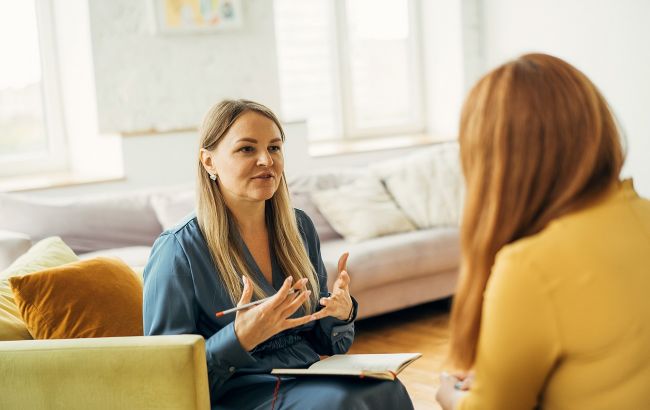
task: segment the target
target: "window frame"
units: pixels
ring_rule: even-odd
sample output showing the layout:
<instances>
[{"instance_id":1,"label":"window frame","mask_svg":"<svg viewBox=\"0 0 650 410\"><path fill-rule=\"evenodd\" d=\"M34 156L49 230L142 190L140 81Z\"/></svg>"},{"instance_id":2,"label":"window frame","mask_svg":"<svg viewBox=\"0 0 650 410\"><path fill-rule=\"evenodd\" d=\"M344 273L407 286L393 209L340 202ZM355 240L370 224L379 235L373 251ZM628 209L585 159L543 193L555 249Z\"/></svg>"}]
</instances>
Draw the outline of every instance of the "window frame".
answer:
<instances>
[{"instance_id":1,"label":"window frame","mask_svg":"<svg viewBox=\"0 0 650 410\"><path fill-rule=\"evenodd\" d=\"M66 135L64 122L56 38L56 27L52 0L34 0L38 32L41 73L41 86L42 104L46 144L42 150L0 157L0 178L19 176L47 172L59 172L67 170L68 166Z\"/></svg>"},{"instance_id":2,"label":"window frame","mask_svg":"<svg viewBox=\"0 0 650 410\"><path fill-rule=\"evenodd\" d=\"M418 4L417 0L407 0L409 27L409 71L411 80L409 84L409 94L414 104L413 117L407 122L401 125L370 127L361 128L356 126L354 115L352 89L352 73L347 26L347 16L345 0L335 0L333 5L335 15L334 22L335 43L337 47L336 54L339 60L334 62L337 66L335 80L338 76L338 92L340 99L340 108L339 115L341 119L342 137L329 140L323 140L323 142L337 141L345 141L420 134L425 133L424 108L424 81L421 68L422 59L421 52L421 33L419 21Z\"/></svg>"}]
</instances>

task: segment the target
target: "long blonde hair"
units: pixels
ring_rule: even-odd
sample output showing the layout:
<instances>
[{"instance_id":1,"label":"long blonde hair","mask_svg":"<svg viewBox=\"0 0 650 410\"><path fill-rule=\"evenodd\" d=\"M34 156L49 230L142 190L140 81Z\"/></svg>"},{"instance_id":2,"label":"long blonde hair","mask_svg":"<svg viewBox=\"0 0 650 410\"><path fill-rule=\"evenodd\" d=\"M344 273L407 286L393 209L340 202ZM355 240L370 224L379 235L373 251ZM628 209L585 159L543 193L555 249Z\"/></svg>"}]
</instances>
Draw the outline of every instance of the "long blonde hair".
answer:
<instances>
[{"instance_id":1,"label":"long blonde hair","mask_svg":"<svg viewBox=\"0 0 650 410\"><path fill-rule=\"evenodd\" d=\"M553 219L585 206L602 195L618 178L624 158L616 123L604 98L590 80L581 72L561 59L542 54L528 54L495 69L480 80L469 93L462 111L459 134L462 166L466 184L466 195L461 228L461 272L451 316L451 341L450 360L458 369L469 369L475 361L484 291L497 253L504 245L539 232Z\"/></svg>"},{"instance_id":2,"label":"long blonde hair","mask_svg":"<svg viewBox=\"0 0 650 410\"><path fill-rule=\"evenodd\" d=\"M197 219L217 269L232 301L236 303L241 298L242 290L241 275L246 275L253 286L255 296L259 298L267 296L252 275L243 255L243 250L237 240L236 223L221 194L217 181L211 180L200 159L200 149L213 150L240 116L247 112L255 112L264 116L273 121L280 131L283 142L285 137L281 124L273 112L261 104L246 100L225 100L213 106L206 115L200 130L200 145L197 172ZM266 221L270 234L270 243L271 249L285 275L293 277L295 282L306 277L312 290L311 298L305 302L304 307L307 313L316 305L319 295L319 279L310 260L300 235L295 213L291 203L285 176L283 172L277 191L265 205Z\"/></svg>"}]
</instances>

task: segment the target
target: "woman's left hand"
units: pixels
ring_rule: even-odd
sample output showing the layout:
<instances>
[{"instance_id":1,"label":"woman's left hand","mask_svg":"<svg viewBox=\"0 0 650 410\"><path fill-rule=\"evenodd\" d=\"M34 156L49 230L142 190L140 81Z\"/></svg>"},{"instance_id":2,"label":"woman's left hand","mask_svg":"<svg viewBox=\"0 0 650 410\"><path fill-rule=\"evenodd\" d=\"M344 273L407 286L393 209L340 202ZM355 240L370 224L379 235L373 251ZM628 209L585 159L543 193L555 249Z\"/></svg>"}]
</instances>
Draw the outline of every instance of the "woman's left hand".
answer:
<instances>
[{"instance_id":1,"label":"woman's left hand","mask_svg":"<svg viewBox=\"0 0 650 410\"><path fill-rule=\"evenodd\" d=\"M459 374L451 375L443 371L440 375L440 386L436 395L436 399L443 410L451 410L455 408L458 402L463 395L467 394L467 390L471 389L471 384L473 380L473 374L469 375Z\"/></svg>"},{"instance_id":2,"label":"woman's left hand","mask_svg":"<svg viewBox=\"0 0 650 410\"><path fill-rule=\"evenodd\" d=\"M353 307L353 305L349 290L350 278L346 270L346 265L349 253L345 252L340 258L338 264L338 269L339 275L333 286L332 292L329 297L320 298L320 304L325 307L314 314L316 320L328 316L332 316L340 320L349 320Z\"/></svg>"}]
</instances>

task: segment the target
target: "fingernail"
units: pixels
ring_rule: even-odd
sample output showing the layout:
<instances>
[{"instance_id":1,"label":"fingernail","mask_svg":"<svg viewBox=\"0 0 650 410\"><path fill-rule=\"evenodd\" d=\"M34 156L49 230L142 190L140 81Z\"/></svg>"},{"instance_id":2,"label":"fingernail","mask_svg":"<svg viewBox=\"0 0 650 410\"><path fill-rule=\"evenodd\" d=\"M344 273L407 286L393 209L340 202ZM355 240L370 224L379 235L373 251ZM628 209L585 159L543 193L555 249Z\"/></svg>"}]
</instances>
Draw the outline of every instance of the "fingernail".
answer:
<instances>
[{"instance_id":1,"label":"fingernail","mask_svg":"<svg viewBox=\"0 0 650 410\"><path fill-rule=\"evenodd\" d=\"M289 283L292 283L293 281L293 277L289 277L285 280Z\"/></svg>"},{"instance_id":2,"label":"fingernail","mask_svg":"<svg viewBox=\"0 0 650 410\"><path fill-rule=\"evenodd\" d=\"M311 293L311 292L312 291L308 290L304 292L308 297Z\"/></svg>"},{"instance_id":3,"label":"fingernail","mask_svg":"<svg viewBox=\"0 0 650 410\"><path fill-rule=\"evenodd\" d=\"M302 284L306 284L308 281L308 279L307 278L304 278L300 280L304 283Z\"/></svg>"}]
</instances>

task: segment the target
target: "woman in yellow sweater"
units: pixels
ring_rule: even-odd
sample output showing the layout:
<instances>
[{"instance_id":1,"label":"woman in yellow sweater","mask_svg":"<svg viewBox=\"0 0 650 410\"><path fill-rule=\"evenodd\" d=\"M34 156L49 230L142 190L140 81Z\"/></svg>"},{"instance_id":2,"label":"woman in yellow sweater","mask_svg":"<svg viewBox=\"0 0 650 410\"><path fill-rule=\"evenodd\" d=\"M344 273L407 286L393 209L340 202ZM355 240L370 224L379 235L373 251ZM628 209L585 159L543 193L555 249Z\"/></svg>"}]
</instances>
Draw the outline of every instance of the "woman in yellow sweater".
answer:
<instances>
[{"instance_id":1,"label":"woman in yellow sweater","mask_svg":"<svg viewBox=\"0 0 650 410\"><path fill-rule=\"evenodd\" d=\"M470 92L463 109L460 130L461 157L467 190L462 227L462 271L452 312L450 361L459 372L442 375L438 399L444 409L650 409L650 202L637 196L630 181L618 181L624 157L616 124L604 98L585 75L559 58L532 53L505 64L486 75Z\"/></svg>"}]
</instances>

